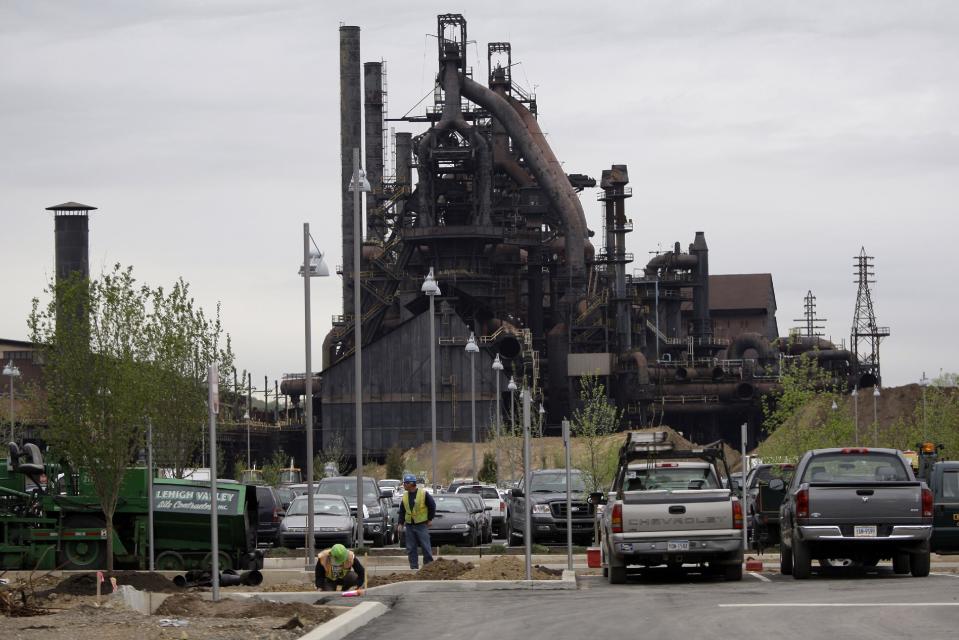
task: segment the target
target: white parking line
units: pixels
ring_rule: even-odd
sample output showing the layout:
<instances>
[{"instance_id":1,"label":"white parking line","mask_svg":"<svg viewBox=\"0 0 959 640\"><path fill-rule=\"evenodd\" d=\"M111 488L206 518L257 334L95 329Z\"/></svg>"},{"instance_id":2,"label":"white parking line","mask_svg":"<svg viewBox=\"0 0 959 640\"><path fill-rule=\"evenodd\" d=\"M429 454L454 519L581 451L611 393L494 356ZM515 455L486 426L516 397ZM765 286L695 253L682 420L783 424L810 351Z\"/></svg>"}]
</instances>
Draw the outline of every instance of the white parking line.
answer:
<instances>
[{"instance_id":1,"label":"white parking line","mask_svg":"<svg viewBox=\"0 0 959 640\"><path fill-rule=\"evenodd\" d=\"M755 572L748 572L748 576L749 575L760 580L764 582L771 582L771 579L759 573Z\"/></svg>"},{"instance_id":2,"label":"white parking line","mask_svg":"<svg viewBox=\"0 0 959 640\"><path fill-rule=\"evenodd\" d=\"M940 576L941 576L953 578L959 578L959 575L955 574L947 573L932 573L929 575Z\"/></svg>"},{"instance_id":3,"label":"white parking line","mask_svg":"<svg viewBox=\"0 0 959 640\"><path fill-rule=\"evenodd\" d=\"M954 607L959 606L959 602L923 602L913 603L902 602L898 603L750 603L728 604L718 604L717 606L721 608L773 608L778 607L801 608L832 607L855 607L859 608L868 607Z\"/></svg>"}]
</instances>

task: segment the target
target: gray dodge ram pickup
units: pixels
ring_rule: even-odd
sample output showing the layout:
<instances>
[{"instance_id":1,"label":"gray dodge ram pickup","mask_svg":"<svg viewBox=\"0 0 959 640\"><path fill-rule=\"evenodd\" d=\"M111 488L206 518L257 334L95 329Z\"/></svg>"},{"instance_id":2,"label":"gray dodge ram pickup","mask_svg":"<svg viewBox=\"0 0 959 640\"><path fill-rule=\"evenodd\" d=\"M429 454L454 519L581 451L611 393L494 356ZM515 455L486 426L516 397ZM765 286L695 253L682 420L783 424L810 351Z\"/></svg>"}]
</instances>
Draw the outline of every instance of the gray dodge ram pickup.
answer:
<instances>
[{"instance_id":1,"label":"gray dodge ram pickup","mask_svg":"<svg viewBox=\"0 0 959 640\"><path fill-rule=\"evenodd\" d=\"M566 489L566 471L562 469L545 469L531 472L529 492L522 482L510 493L508 532L507 536L510 546L523 544L525 523L524 509L527 498L531 506L532 542L565 542L567 538ZM586 486L580 471L571 470L570 490L572 494L571 516L574 544L587 545L592 542L594 525L594 513L585 496Z\"/></svg>"},{"instance_id":2,"label":"gray dodge ram pickup","mask_svg":"<svg viewBox=\"0 0 959 640\"><path fill-rule=\"evenodd\" d=\"M825 563L837 558L847 559L865 566L874 566L880 559L892 558L895 573L911 573L917 577L928 576L930 569L930 540L933 520L933 495L924 483L916 480L909 464L899 451L893 449L835 448L809 451L802 457L788 486L781 480L771 480L769 488L783 490L786 494L780 510L781 546L781 573L805 580L810 574L812 558Z\"/></svg>"}]
</instances>

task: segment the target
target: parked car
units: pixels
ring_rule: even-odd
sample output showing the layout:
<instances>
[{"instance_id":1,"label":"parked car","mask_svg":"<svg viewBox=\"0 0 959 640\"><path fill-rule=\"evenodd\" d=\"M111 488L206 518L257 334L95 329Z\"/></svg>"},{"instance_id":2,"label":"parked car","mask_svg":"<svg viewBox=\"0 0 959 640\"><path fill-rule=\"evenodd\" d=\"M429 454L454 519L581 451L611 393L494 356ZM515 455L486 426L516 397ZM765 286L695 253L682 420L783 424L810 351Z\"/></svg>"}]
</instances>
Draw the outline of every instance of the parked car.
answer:
<instances>
[{"instance_id":1,"label":"parked car","mask_svg":"<svg viewBox=\"0 0 959 640\"><path fill-rule=\"evenodd\" d=\"M786 492L780 512L781 552L781 572L799 579L809 578L813 558L828 566L831 559L847 559L854 563L869 566L891 557L895 573L911 573L917 577L927 576L930 570L930 541L933 525L933 494L922 482L915 479L912 469L900 451L894 449L833 448L808 451L801 459L789 484L777 479L770 481L769 488Z\"/></svg>"},{"instance_id":2,"label":"parked car","mask_svg":"<svg viewBox=\"0 0 959 640\"><path fill-rule=\"evenodd\" d=\"M373 478L364 476L363 499L364 512L362 516L364 537L372 540L374 546L380 547L392 542L395 533L391 523L395 520L390 517L389 511L392 507L390 498L391 494L386 491L381 492ZM351 476L341 476L321 479L317 484L317 493L334 494L342 496L347 500L354 516L357 512L357 491L356 478Z\"/></svg>"},{"instance_id":3,"label":"parked car","mask_svg":"<svg viewBox=\"0 0 959 640\"><path fill-rule=\"evenodd\" d=\"M454 494L460 486L475 484L477 481L471 478L460 477L458 478L454 478L446 489L446 493Z\"/></svg>"},{"instance_id":4,"label":"parked car","mask_svg":"<svg viewBox=\"0 0 959 640\"><path fill-rule=\"evenodd\" d=\"M283 510L287 510L290 504L297 494L295 490L290 486L281 486L276 488L277 493L281 503L281 507Z\"/></svg>"},{"instance_id":5,"label":"parked car","mask_svg":"<svg viewBox=\"0 0 959 640\"><path fill-rule=\"evenodd\" d=\"M431 543L436 546L446 543L463 546L478 546L481 533L480 528L480 522L476 517L475 513L471 512L466 500L463 496L447 494L433 495L436 503L436 513L429 531Z\"/></svg>"},{"instance_id":6,"label":"parked car","mask_svg":"<svg viewBox=\"0 0 959 640\"><path fill-rule=\"evenodd\" d=\"M282 508L282 502L275 488L267 485L257 485L256 490L258 509L257 543L272 546L276 541L280 523L285 514Z\"/></svg>"},{"instance_id":7,"label":"parked car","mask_svg":"<svg viewBox=\"0 0 959 640\"><path fill-rule=\"evenodd\" d=\"M496 487L489 485L472 484L459 487L456 492L457 494L468 493L480 495L488 508L491 519L491 528L495 531L496 535L501 537L506 535L507 522L506 517L507 513L506 502L501 496Z\"/></svg>"},{"instance_id":8,"label":"parked car","mask_svg":"<svg viewBox=\"0 0 959 640\"><path fill-rule=\"evenodd\" d=\"M934 528L931 541L931 550L936 553L954 553L959 552L959 462L955 461L936 462L931 469L929 484L934 500Z\"/></svg>"},{"instance_id":9,"label":"parked car","mask_svg":"<svg viewBox=\"0 0 959 640\"><path fill-rule=\"evenodd\" d=\"M779 509L783 500L783 492L769 489L769 481L778 478L788 483L795 468L795 464L782 464L761 464L754 467L748 472L746 480L745 504L749 524L750 546L760 552L763 548L779 544Z\"/></svg>"},{"instance_id":10,"label":"parked car","mask_svg":"<svg viewBox=\"0 0 959 640\"><path fill-rule=\"evenodd\" d=\"M351 512L349 504L343 496L328 494L313 494L314 518L314 543L316 548L340 543L350 548L355 547L359 534L357 523ZM308 496L302 495L293 499L279 528L278 535L278 546L289 548L300 548L304 546L308 528Z\"/></svg>"},{"instance_id":11,"label":"parked car","mask_svg":"<svg viewBox=\"0 0 959 640\"><path fill-rule=\"evenodd\" d=\"M524 510L527 498L531 505L532 538L534 542L547 541L566 543L567 537L566 496L566 472L564 468L532 471L530 489L527 493L522 479L510 493L508 527L508 541L510 545L523 545L525 525ZM588 545L593 540L594 518L585 496L586 486L580 470L572 470L570 479L573 538L576 545Z\"/></svg>"},{"instance_id":12,"label":"parked car","mask_svg":"<svg viewBox=\"0 0 959 640\"><path fill-rule=\"evenodd\" d=\"M491 508L487 506L481 495L473 493L458 493L458 495L464 498L470 506L471 512L478 521L480 534L479 539L479 544L484 544L492 542L492 523Z\"/></svg>"},{"instance_id":13,"label":"parked car","mask_svg":"<svg viewBox=\"0 0 959 640\"><path fill-rule=\"evenodd\" d=\"M686 564L708 564L709 569L729 580L742 580L743 541L742 537L743 519L742 502L728 489L722 488L716 463L721 463L725 476L730 476L724 461L722 443L694 449L675 449L665 432L629 432L620 451L618 467L609 497L593 494L596 502L607 501L599 520L601 553L605 574L611 584L625 583L628 566L666 566L680 569Z\"/></svg>"},{"instance_id":14,"label":"parked car","mask_svg":"<svg viewBox=\"0 0 959 640\"><path fill-rule=\"evenodd\" d=\"M380 489L389 489L394 491L398 488L402 488L402 481L398 479L384 479L377 482Z\"/></svg>"}]
</instances>

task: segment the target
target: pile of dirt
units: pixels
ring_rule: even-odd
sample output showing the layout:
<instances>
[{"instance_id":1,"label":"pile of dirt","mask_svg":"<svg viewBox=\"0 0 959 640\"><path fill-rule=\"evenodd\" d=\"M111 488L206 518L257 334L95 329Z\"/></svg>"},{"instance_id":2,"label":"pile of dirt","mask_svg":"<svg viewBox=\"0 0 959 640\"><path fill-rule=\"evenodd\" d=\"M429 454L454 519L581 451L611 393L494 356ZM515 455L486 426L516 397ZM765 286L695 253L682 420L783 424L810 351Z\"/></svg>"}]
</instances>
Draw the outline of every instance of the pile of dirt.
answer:
<instances>
[{"instance_id":1,"label":"pile of dirt","mask_svg":"<svg viewBox=\"0 0 959 640\"><path fill-rule=\"evenodd\" d=\"M485 560L477 566L459 576L458 579L465 580L524 580L526 575L524 562L515 556L498 556L489 560ZM532 571L532 579L537 580L558 580L563 572L536 565Z\"/></svg>"},{"instance_id":2,"label":"pile of dirt","mask_svg":"<svg viewBox=\"0 0 959 640\"><path fill-rule=\"evenodd\" d=\"M257 589L244 586L238 588L244 591L254 591L258 590L264 592L297 592L316 591L315 585L311 583L301 582L287 582L267 586Z\"/></svg>"},{"instance_id":3,"label":"pile of dirt","mask_svg":"<svg viewBox=\"0 0 959 640\"><path fill-rule=\"evenodd\" d=\"M180 593L184 590L177 586L169 579L158 573L130 571L117 571L110 573L104 572L105 580L101 587L101 594L108 594L112 592L110 577L116 578L118 585L128 585L142 591L148 591L158 593ZM89 596L97 593L96 573L72 574L53 588L44 592L45 595L50 593Z\"/></svg>"},{"instance_id":4,"label":"pile of dirt","mask_svg":"<svg viewBox=\"0 0 959 640\"><path fill-rule=\"evenodd\" d=\"M226 598L216 602L205 600L191 594L179 594L166 599L156 611L156 616L185 617L207 617L236 619L241 618L260 618L267 617L288 619L296 616L305 623L314 624L322 623L335 617L336 613L331 608L302 603L275 603L249 599L237 600Z\"/></svg>"},{"instance_id":5,"label":"pile of dirt","mask_svg":"<svg viewBox=\"0 0 959 640\"><path fill-rule=\"evenodd\" d=\"M367 582L369 587L378 586L398 582L417 580L455 580L475 567L471 562L462 562L455 560L440 558L414 572L404 573L393 573L381 576L370 576Z\"/></svg>"}]
</instances>

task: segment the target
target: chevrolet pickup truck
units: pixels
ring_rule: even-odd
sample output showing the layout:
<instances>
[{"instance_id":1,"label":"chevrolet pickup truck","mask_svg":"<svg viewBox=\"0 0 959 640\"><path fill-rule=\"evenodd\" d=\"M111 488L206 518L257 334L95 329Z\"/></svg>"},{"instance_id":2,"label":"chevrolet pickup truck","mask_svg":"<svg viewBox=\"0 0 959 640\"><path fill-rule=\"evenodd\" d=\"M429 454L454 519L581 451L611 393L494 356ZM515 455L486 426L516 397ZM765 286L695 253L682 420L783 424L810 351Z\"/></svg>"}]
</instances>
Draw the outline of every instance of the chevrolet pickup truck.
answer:
<instances>
[{"instance_id":1,"label":"chevrolet pickup truck","mask_svg":"<svg viewBox=\"0 0 959 640\"><path fill-rule=\"evenodd\" d=\"M676 569L694 563L730 580L741 580L743 553L743 512L740 500L728 489L723 489L716 463L721 463L728 478L722 447L719 443L702 448L679 450L670 443L665 432L629 432L620 453L618 469L609 495L593 494L591 500L606 504L600 517L600 546L604 572L611 584L625 583L628 566L666 566Z\"/></svg>"},{"instance_id":2,"label":"chevrolet pickup truck","mask_svg":"<svg viewBox=\"0 0 959 640\"><path fill-rule=\"evenodd\" d=\"M848 559L865 566L873 566L881 560L891 558L895 573L911 573L917 577L927 576L930 569L930 541L933 519L933 495L923 482L916 480L910 466L900 451L892 449L834 448L809 451L802 457L788 486L781 479L770 480L769 489L786 491L780 511L781 555L781 572L797 579L807 579L811 572L811 560L817 559L824 563L836 558Z\"/></svg>"}]
</instances>

